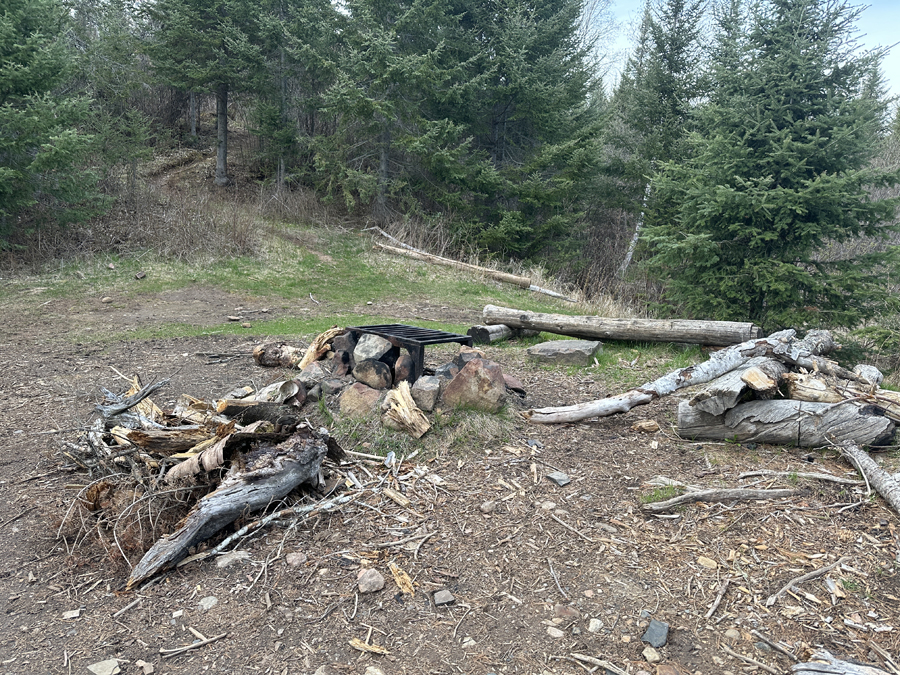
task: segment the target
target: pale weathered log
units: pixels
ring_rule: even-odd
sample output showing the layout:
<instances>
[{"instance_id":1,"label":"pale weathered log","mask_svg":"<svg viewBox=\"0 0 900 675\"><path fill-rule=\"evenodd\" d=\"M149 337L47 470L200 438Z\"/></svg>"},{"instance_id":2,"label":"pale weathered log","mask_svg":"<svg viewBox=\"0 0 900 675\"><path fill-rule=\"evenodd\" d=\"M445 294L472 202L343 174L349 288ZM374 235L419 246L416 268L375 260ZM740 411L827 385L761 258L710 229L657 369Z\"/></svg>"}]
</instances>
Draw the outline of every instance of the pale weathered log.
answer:
<instances>
[{"instance_id":1,"label":"pale weathered log","mask_svg":"<svg viewBox=\"0 0 900 675\"><path fill-rule=\"evenodd\" d=\"M401 381L387 396L382 407L385 411L383 417L383 423L391 428L405 430L415 438L421 438L432 426L422 411L418 408L411 395L408 381Z\"/></svg>"},{"instance_id":2,"label":"pale weathered log","mask_svg":"<svg viewBox=\"0 0 900 675\"><path fill-rule=\"evenodd\" d=\"M900 514L900 483L875 463L873 459L857 445L851 441L842 445L841 451L861 473L872 487L881 495L896 512Z\"/></svg>"},{"instance_id":3,"label":"pale weathered log","mask_svg":"<svg viewBox=\"0 0 900 675\"><path fill-rule=\"evenodd\" d=\"M850 441L866 444L883 444L892 438L895 427L893 421L874 412L871 407L848 402L834 404L783 400L746 402L733 408L723 415L712 415L697 410L684 401L678 407L678 434L684 438L695 439L724 440L792 445L800 447L817 447Z\"/></svg>"},{"instance_id":4,"label":"pale weathered log","mask_svg":"<svg viewBox=\"0 0 900 675\"><path fill-rule=\"evenodd\" d=\"M785 330L761 339L751 340L713 353L706 362L671 372L652 382L648 382L638 388L617 396L569 406L535 409L522 413L526 418L535 423L569 423L593 417L601 417L628 411L636 406L646 404L660 397L689 386L706 383L744 364L754 357L769 356L788 362L817 355L833 348L835 344L827 331L812 331L802 340L794 340L795 330Z\"/></svg>"},{"instance_id":5,"label":"pale weathered log","mask_svg":"<svg viewBox=\"0 0 900 675\"><path fill-rule=\"evenodd\" d=\"M814 661L796 664L791 667L791 674L796 675L888 675L888 672L878 667L840 660L825 650L820 650L813 654Z\"/></svg>"},{"instance_id":6,"label":"pale weathered log","mask_svg":"<svg viewBox=\"0 0 900 675\"><path fill-rule=\"evenodd\" d=\"M483 322L488 325L502 324L514 328L524 328L580 338L692 343L719 346L728 346L758 338L761 334L760 328L750 323L715 321L632 319L607 318L594 316L574 316L540 313L488 305L483 310Z\"/></svg>"},{"instance_id":7,"label":"pale weathered log","mask_svg":"<svg viewBox=\"0 0 900 675\"><path fill-rule=\"evenodd\" d=\"M296 368L303 358L303 350L285 343L266 343L255 346L253 350L253 357L256 363L261 366L266 367Z\"/></svg>"},{"instance_id":8,"label":"pale weathered log","mask_svg":"<svg viewBox=\"0 0 900 675\"><path fill-rule=\"evenodd\" d=\"M717 378L708 384L689 400L689 404L698 410L715 415L720 415L737 405L743 393L748 387L744 377L746 371L752 369L762 372L760 367L770 361L784 366L779 362L763 357L756 357L745 364Z\"/></svg>"},{"instance_id":9,"label":"pale weathered log","mask_svg":"<svg viewBox=\"0 0 900 675\"><path fill-rule=\"evenodd\" d=\"M472 337L475 344L487 344L512 339L524 337L532 337L538 335L538 331L523 329L514 329L502 324L496 325L477 325L470 328L466 333Z\"/></svg>"},{"instance_id":10,"label":"pale weathered log","mask_svg":"<svg viewBox=\"0 0 900 675\"><path fill-rule=\"evenodd\" d=\"M739 500L756 500L782 498L800 495L806 492L801 489L777 489L771 490L763 489L728 488L724 489L694 490L665 501L648 503L641 506L644 511L655 513L659 513L680 505L701 501L708 502Z\"/></svg>"},{"instance_id":11,"label":"pale weathered log","mask_svg":"<svg viewBox=\"0 0 900 675\"><path fill-rule=\"evenodd\" d=\"M398 248L385 245L375 242L375 248L391 253L408 257L426 262L452 267L483 275L496 280L508 283L527 289L532 285L529 278L515 275L470 264L430 254L412 248Z\"/></svg>"},{"instance_id":12,"label":"pale weathered log","mask_svg":"<svg viewBox=\"0 0 900 675\"><path fill-rule=\"evenodd\" d=\"M265 451L256 451L245 469L233 468L215 491L201 498L184 520L177 531L157 541L133 569L127 584L128 589L160 572L170 568L187 555L190 547L205 540L243 514L255 511L278 501L298 485L316 479L327 451L326 442L307 432L296 434L284 442Z\"/></svg>"},{"instance_id":13,"label":"pale weathered log","mask_svg":"<svg viewBox=\"0 0 900 675\"><path fill-rule=\"evenodd\" d=\"M851 399L876 406L895 422L900 422L900 392L880 389L875 386L843 381L818 373L787 373L785 377L791 398L804 401L817 401L834 402Z\"/></svg>"},{"instance_id":14,"label":"pale weathered log","mask_svg":"<svg viewBox=\"0 0 900 675\"><path fill-rule=\"evenodd\" d=\"M345 333L347 329L335 326L320 334L313 340L297 367L301 370L312 363L321 359L329 351L329 345L334 338Z\"/></svg>"}]
</instances>

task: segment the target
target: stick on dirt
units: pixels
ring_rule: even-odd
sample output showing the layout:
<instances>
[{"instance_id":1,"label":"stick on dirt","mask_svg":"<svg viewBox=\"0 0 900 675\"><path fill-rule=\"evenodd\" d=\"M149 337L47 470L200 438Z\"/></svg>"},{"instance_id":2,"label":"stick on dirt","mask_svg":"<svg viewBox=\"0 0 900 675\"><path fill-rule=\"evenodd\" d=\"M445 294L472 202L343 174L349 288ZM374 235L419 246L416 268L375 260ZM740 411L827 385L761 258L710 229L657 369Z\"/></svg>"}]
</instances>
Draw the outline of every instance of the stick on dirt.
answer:
<instances>
[{"instance_id":1,"label":"stick on dirt","mask_svg":"<svg viewBox=\"0 0 900 675\"><path fill-rule=\"evenodd\" d=\"M768 607L774 604L778 599L782 595L795 586L806 581L820 577L850 560L850 556L845 556L830 565L818 569L799 577L793 579L781 589L766 600L765 606Z\"/></svg>"}]
</instances>

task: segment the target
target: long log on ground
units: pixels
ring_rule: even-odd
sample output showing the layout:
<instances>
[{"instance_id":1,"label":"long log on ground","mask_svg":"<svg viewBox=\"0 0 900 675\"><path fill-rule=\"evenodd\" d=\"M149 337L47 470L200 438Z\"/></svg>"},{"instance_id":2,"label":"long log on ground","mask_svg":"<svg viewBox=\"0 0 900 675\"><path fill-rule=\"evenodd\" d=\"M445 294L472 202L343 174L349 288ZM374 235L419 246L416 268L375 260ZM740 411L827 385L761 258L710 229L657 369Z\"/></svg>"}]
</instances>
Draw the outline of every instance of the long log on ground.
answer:
<instances>
[{"instance_id":1,"label":"long log on ground","mask_svg":"<svg viewBox=\"0 0 900 675\"><path fill-rule=\"evenodd\" d=\"M127 583L128 589L160 572L170 568L187 555L189 548L211 536L243 514L255 511L279 500L300 484L316 479L327 451L326 443L305 431L274 447L270 446L267 452L257 452L245 469L230 473L216 490L200 499L184 520L177 531L157 541L133 569Z\"/></svg>"},{"instance_id":2,"label":"long log on ground","mask_svg":"<svg viewBox=\"0 0 900 675\"><path fill-rule=\"evenodd\" d=\"M818 373L787 373L785 377L790 397L796 400L834 402L851 399L877 406L891 419L900 422L900 393L858 383L852 383Z\"/></svg>"},{"instance_id":3,"label":"long log on ground","mask_svg":"<svg viewBox=\"0 0 900 675\"><path fill-rule=\"evenodd\" d=\"M822 447L833 443L856 442L867 445L888 443L894 433L895 425L892 420L876 413L868 406L862 406L849 402L835 404L784 400L752 401L741 404L721 415L711 415L698 410L684 401L679 404L677 430L681 437L691 439L723 440L791 445L799 447Z\"/></svg>"},{"instance_id":4,"label":"long log on ground","mask_svg":"<svg viewBox=\"0 0 900 675\"><path fill-rule=\"evenodd\" d=\"M514 328L501 324L495 325L477 325L470 328L466 333L472 337L475 344L488 344L496 342L523 337L533 337L540 333L534 330Z\"/></svg>"},{"instance_id":5,"label":"long log on ground","mask_svg":"<svg viewBox=\"0 0 900 675\"><path fill-rule=\"evenodd\" d=\"M752 358L760 356L772 356L780 360L795 359L825 352L833 348L834 344L827 332L813 331L800 341L794 339L795 331L785 330L762 339L752 340L713 353L706 362L674 371L652 382L648 382L638 388L617 396L569 406L535 409L522 413L533 423L570 423L593 417L601 417L624 412L686 387L706 383L744 364Z\"/></svg>"},{"instance_id":6,"label":"long log on ground","mask_svg":"<svg viewBox=\"0 0 900 675\"><path fill-rule=\"evenodd\" d=\"M875 461L855 443L849 442L841 446L841 453L856 467L869 483L888 503L896 512L900 514L900 483L875 463Z\"/></svg>"},{"instance_id":7,"label":"long log on ground","mask_svg":"<svg viewBox=\"0 0 900 675\"><path fill-rule=\"evenodd\" d=\"M641 506L642 510L652 513L659 513L681 505L700 501L709 502L740 500L758 500L790 497L803 494L807 491L800 489L755 489L733 488L731 489L716 489L691 491L665 501L648 503Z\"/></svg>"},{"instance_id":8,"label":"long log on ground","mask_svg":"<svg viewBox=\"0 0 900 675\"><path fill-rule=\"evenodd\" d=\"M697 393L690 399L689 404L697 410L714 415L720 415L737 405L743 394L749 387L746 376L749 370L751 374L750 379L759 383L759 378L755 376L757 372L765 374L766 369L770 371L786 370L785 366L779 361L765 357L756 357L745 364L717 378L705 386L703 390Z\"/></svg>"},{"instance_id":9,"label":"long log on ground","mask_svg":"<svg viewBox=\"0 0 900 675\"><path fill-rule=\"evenodd\" d=\"M814 661L796 664L791 667L791 674L796 675L888 675L888 672L878 667L839 660L824 649L813 654Z\"/></svg>"},{"instance_id":10,"label":"long log on ground","mask_svg":"<svg viewBox=\"0 0 900 675\"><path fill-rule=\"evenodd\" d=\"M458 261L445 258L414 249L398 248L377 243L373 244L377 249L430 263L457 268L486 276L493 279L518 286L527 289L531 286L531 279Z\"/></svg>"},{"instance_id":11,"label":"long log on ground","mask_svg":"<svg viewBox=\"0 0 900 675\"><path fill-rule=\"evenodd\" d=\"M574 316L540 313L488 305L483 310L483 322L488 325L502 324L514 328L523 328L582 338L644 341L653 342L680 342L719 346L730 346L760 337L761 329L751 323L712 321L635 319L621 319L592 316Z\"/></svg>"}]
</instances>

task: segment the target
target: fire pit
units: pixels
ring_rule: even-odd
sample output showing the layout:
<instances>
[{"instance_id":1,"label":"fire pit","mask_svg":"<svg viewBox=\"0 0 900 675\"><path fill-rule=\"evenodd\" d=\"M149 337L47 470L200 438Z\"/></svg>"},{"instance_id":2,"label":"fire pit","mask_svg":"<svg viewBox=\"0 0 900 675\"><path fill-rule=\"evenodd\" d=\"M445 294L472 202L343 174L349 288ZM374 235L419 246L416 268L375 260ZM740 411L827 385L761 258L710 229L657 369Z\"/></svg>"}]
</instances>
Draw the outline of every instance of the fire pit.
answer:
<instances>
[{"instance_id":1,"label":"fire pit","mask_svg":"<svg viewBox=\"0 0 900 675\"><path fill-rule=\"evenodd\" d=\"M454 342L469 346L473 346L473 338L469 336L442 331L401 324L387 324L366 326L348 327L355 339L359 339L360 335L364 333L377 335L386 339L394 346L406 348L414 363L413 381L417 380L422 374L424 369L424 346Z\"/></svg>"}]
</instances>

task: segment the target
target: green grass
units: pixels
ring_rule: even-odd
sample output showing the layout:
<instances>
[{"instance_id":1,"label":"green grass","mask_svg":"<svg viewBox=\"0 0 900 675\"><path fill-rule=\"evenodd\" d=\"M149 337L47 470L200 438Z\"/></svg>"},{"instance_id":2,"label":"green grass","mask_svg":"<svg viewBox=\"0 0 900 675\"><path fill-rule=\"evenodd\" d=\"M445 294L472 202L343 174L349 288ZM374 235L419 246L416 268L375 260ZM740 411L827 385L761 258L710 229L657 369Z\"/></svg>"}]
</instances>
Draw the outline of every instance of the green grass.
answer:
<instances>
[{"instance_id":1,"label":"green grass","mask_svg":"<svg viewBox=\"0 0 900 675\"><path fill-rule=\"evenodd\" d=\"M668 485L655 488L650 492L641 495L639 499L642 504L646 504L665 501L680 495L682 492L677 486L671 485Z\"/></svg>"}]
</instances>

